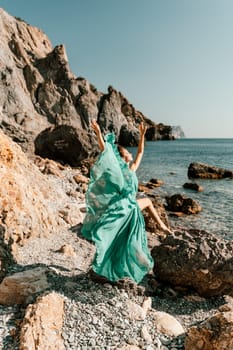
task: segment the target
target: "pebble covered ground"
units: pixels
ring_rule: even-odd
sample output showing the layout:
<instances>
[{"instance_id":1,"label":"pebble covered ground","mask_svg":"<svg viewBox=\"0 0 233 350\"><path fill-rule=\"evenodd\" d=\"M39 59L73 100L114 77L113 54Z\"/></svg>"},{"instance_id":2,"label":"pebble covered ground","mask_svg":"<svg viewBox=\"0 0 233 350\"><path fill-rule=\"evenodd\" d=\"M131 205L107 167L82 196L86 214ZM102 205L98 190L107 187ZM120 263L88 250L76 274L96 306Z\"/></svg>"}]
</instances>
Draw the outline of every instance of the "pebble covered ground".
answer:
<instances>
[{"instance_id":1,"label":"pebble covered ground","mask_svg":"<svg viewBox=\"0 0 233 350\"><path fill-rule=\"evenodd\" d=\"M166 312L174 316L181 324L185 330L192 325L196 324L214 314L219 306L224 303L223 298L216 298L194 302L186 300L184 296L176 293L168 286L158 286L154 292L150 286L154 276L150 275L145 278L139 286L129 281L122 281L115 285L99 283L90 278L88 271L94 254L94 246L80 237L80 227L78 226L57 235L32 240L27 246L19 248L19 255L20 265L13 267L11 272L19 271L38 266L48 266L48 279L51 285L50 289L59 292L65 299L65 312L62 336L63 335L66 350L108 349L119 349L126 344L135 345L144 350L175 350L184 349L184 335L175 338L169 337L157 331L153 313L149 311L145 320L131 320L128 316L126 304L130 299L141 306L147 294L152 298L152 309ZM0 345L0 350L19 350L18 338L20 325L25 309L19 306L6 307L0 306L0 337L3 341ZM59 250L65 243L72 246L76 254L70 257L60 253Z\"/></svg>"}]
</instances>

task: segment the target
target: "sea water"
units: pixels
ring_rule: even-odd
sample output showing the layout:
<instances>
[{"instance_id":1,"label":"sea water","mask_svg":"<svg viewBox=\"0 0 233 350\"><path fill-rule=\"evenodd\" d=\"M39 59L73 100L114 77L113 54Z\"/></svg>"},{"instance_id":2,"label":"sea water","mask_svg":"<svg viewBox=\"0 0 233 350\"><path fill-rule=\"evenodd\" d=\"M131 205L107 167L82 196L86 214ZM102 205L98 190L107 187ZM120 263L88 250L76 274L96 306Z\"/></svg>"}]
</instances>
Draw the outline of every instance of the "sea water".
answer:
<instances>
[{"instance_id":1,"label":"sea water","mask_svg":"<svg viewBox=\"0 0 233 350\"><path fill-rule=\"evenodd\" d=\"M233 239L233 179L205 180L198 179L190 180L187 175L189 164L193 162L200 162L227 169L233 170L233 139L179 139L172 141L163 141L147 142L145 146L145 152L140 166L137 173L140 182L146 182L153 178L164 180L164 184L155 190L161 197L166 204L165 196L170 196L178 193L194 199L201 205L202 209L200 213L193 215L187 215L180 218L175 218L169 215L169 220L173 228L182 226L184 227L202 229L216 234L231 240ZM204 188L203 192L195 192L191 190L182 188L185 182L196 182ZM136 148L133 148L131 152L136 153Z\"/></svg>"}]
</instances>

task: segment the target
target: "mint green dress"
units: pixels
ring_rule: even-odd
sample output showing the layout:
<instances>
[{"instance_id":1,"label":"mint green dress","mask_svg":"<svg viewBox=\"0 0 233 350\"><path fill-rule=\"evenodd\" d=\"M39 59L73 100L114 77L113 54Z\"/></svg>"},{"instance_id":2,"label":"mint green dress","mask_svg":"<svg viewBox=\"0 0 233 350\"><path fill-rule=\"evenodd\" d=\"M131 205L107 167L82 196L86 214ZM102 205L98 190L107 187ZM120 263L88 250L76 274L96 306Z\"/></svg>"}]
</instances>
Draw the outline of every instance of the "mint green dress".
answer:
<instances>
[{"instance_id":1,"label":"mint green dress","mask_svg":"<svg viewBox=\"0 0 233 350\"><path fill-rule=\"evenodd\" d=\"M136 195L138 187L138 181L135 172L130 170L127 164L121 157L115 144L115 135L112 133L105 136L105 148L94 165L91 170L89 186L86 196L87 211L82 228L82 233L84 237L94 242L96 247L96 254L93 263L93 269L97 274L105 277L112 282L127 277L139 283L145 275L153 266L153 261L148 248L144 220L140 209L136 200Z\"/></svg>"}]
</instances>

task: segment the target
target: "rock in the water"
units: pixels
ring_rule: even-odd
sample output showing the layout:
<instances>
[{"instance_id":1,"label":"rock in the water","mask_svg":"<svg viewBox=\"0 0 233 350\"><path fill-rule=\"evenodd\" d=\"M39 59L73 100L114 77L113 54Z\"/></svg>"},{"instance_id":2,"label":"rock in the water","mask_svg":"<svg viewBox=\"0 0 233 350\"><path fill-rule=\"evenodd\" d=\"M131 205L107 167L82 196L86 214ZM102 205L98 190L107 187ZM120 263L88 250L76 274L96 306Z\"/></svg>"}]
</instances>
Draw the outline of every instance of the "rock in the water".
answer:
<instances>
[{"instance_id":1,"label":"rock in the water","mask_svg":"<svg viewBox=\"0 0 233 350\"><path fill-rule=\"evenodd\" d=\"M202 209L200 205L194 200L191 198L187 198L187 197L180 194L175 194L170 197L166 197L167 204L166 209L169 211L176 212L180 212L188 215L195 214L199 213Z\"/></svg>"},{"instance_id":2,"label":"rock in the water","mask_svg":"<svg viewBox=\"0 0 233 350\"><path fill-rule=\"evenodd\" d=\"M155 186L153 187L158 187L164 184L164 182L162 180L153 178L149 180L148 184L153 185Z\"/></svg>"},{"instance_id":3,"label":"rock in the water","mask_svg":"<svg viewBox=\"0 0 233 350\"><path fill-rule=\"evenodd\" d=\"M201 230L189 230L185 232L176 231L172 234L168 235L163 239L161 239L161 244L152 248L152 254L155 263L154 270L159 280L164 281L176 286L187 287L194 289L202 296L208 297L227 294L232 295L233 291L233 243L217 237L214 235Z\"/></svg>"},{"instance_id":4,"label":"rock in the water","mask_svg":"<svg viewBox=\"0 0 233 350\"><path fill-rule=\"evenodd\" d=\"M229 170L214 166L208 165L209 164L200 163L196 162L198 163L192 163L189 165L188 172L188 177L191 178L213 179L231 178L233 178L233 170Z\"/></svg>"},{"instance_id":5,"label":"rock in the water","mask_svg":"<svg viewBox=\"0 0 233 350\"><path fill-rule=\"evenodd\" d=\"M182 126L177 125L179 126L172 126L172 133L175 139L185 138L186 137L184 132L181 127Z\"/></svg>"},{"instance_id":6,"label":"rock in the water","mask_svg":"<svg viewBox=\"0 0 233 350\"><path fill-rule=\"evenodd\" d=\"M173 134L172 127L168 125L165 125L161 123L158 124L153 126L154 125L149 126L146 133L146 138L149 140L174 140L174 136Z\"/></svg>"},{"instance_id":7,"label":"rock in the water","mask_svg":"<svg viewBox=\"0 0 233 350\"><path fill-rule=\"evenodd\" d=\"M195 183L191 182L193 183L185 183L183 186L184 188L193 190L199 192L203 191L203 187L196 183Z\"/></svg>"}]
</instances>

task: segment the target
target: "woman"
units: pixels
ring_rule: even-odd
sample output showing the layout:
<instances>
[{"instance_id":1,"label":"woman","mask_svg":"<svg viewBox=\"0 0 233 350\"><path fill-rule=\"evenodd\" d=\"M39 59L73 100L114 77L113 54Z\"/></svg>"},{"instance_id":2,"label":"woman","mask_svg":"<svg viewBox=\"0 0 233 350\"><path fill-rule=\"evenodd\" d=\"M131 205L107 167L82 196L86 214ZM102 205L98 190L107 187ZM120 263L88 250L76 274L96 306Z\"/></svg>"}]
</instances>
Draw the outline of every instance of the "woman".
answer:
<instances>
[{"instance_id":1,"label":"woman","mask_svg":"<svg viewBox=\"0 0 233 350\"><path fill-rule=\"evenodd\" d=\"M170 231L160 219L150 200L146 198L136 199L138 183L135 171L136 171L141 161L144 150L144 142L146 127L140 123L140 139L137 154L134 161L130 152L122 147L117 148L114 134L109 134L105 136L105 142L102 136L100 128L96 121L92 121L92 127L96 135L101 153L95 164L91 170L90 182L86 196L87 206L87 212L82 229L83 236L90 240L94 241L96 248L96 254L93 263L93 271L97 274L105 277L111 281L116 281L125 277L129 277L137 283L141 281L145 274L149 272L153 266L153 261L148 248L144 221L141 210L148 209L149 213L159 224L166 231Z\"/></svg>"}]
</instances>

